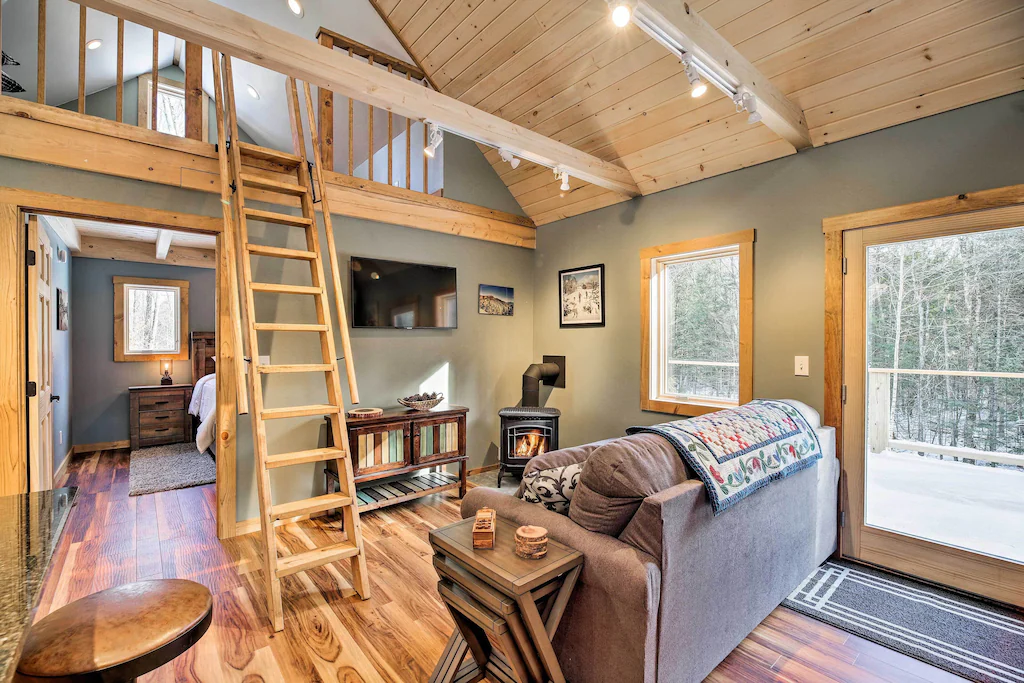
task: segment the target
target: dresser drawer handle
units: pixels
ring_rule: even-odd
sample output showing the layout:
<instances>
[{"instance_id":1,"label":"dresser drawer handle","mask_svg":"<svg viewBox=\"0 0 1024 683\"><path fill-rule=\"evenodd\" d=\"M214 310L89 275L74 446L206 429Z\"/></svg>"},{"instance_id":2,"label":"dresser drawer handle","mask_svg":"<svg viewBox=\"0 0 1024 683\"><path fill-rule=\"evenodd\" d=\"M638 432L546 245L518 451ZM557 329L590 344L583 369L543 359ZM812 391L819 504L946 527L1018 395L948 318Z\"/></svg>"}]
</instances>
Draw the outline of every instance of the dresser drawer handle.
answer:
<instances>
[{"instance_id":1,"label":"dresser drawer handle","mask_svg":"<svg viewBox=\"0 0 1024 683\"><path fill-rule=\"evenodd\" d=\"M153 431L160 432L164 432L169 431L170 428L158 428L160 429L156 429Z\"/></svg>"},{"instance_id":2,"label":"dresser drawer handle","mask_svg":"<svg viewBox=\"0 0 1024 683\"><path fill-rule=\"evenodd\" d=\"M158 416L154 416L154 419L161 420L170 418L170 416L162 415Z\"/></svg>"},{"instance_id":3,"label":"dresser drawer handle","mask_svg":"<svg viewBox=\"0 0 1024 683\"><path fill-rule=\"evenodd\" d=\"M155 401L154 404L157 405L161 405L165 404L170 403L170 401L164 400L160 401Z\"/></svg>"}]
</instances>

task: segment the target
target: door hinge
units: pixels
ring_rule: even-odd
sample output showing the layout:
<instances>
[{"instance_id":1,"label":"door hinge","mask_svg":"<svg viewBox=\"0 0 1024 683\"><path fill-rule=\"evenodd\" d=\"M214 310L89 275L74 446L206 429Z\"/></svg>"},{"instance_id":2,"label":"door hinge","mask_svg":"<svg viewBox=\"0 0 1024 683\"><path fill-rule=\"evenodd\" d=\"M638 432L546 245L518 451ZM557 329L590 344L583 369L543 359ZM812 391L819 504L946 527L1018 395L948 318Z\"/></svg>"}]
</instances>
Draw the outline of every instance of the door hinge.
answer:
<instances>
[{"instance_id":1,"label":"door hinge","mask_svg":"<svg viewBox=\"0 0 1024 683\"><path fill-rule=\"evenodd\" d=\"M846 404L847 400L847 385L843 384L841 390L841 399L843 404Z\"/></svg>"},{"instance_id":2,"label":"door hinge","mask_svg":"<svg viewBox=\"0 0 1024 683\"><path fill-rule=\"evenodd\" d=\"M28 250L26 254L26 262L29 267L36 265L36 254L35 250Z\"/></svg>"},{"instance_id":3,"label":"door hinge","mask_svg":"<svg viewBox=\"0 0 1024 683\"><path fill-rule=\"evenodd\" d=\"M847 274L848 270L848 261L847 257L843 257L842 262L842 271L844 275Z\"/></svg>"},{"instance_id":4,"label":"door hinge","mask_svg":"<svg viewBox=\"0 0 1024 683\"><path fill-rule=\"evenodd\" d=\"M27 397L35 397L37 394L37 386L36 382L32 381L28 381L26 388Z\"/></svg>"}]
</instances>

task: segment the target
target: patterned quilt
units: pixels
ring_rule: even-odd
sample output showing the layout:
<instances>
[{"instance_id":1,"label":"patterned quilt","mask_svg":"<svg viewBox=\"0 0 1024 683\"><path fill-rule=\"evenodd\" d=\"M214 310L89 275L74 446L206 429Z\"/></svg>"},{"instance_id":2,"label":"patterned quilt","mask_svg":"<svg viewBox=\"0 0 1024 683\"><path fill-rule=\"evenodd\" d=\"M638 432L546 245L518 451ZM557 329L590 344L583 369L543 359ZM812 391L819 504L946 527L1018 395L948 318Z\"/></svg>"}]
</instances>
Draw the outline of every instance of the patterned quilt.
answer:
<instances>
[{"instance_id":1,"label":"patterned quilt","mask_svg":"<svg viewBox=\"0 0 1024 683\"><path fill-rule=\"evenodd\" d=\"M628 434L647 432L660 435L667 439L705 484L716 516L761 487L812 465L822 457L822 450L815 431L795 407L781 401L755 400L747 404L693 418L646 427L634 427L627 429Z\"/></svg>"}]
</instances>

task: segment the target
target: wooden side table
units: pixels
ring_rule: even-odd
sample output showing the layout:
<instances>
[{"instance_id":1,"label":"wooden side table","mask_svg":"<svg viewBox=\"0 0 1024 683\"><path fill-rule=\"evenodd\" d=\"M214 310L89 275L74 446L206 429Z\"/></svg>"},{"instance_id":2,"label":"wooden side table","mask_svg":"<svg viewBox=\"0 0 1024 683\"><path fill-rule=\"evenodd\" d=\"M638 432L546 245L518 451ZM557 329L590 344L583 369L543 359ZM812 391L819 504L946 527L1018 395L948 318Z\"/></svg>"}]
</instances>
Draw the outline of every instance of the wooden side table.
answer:
<instances>
[{"instance_id":1,"label":"wooden side table","mask_svg":"<svg viewBox=\"0 0 1024 683\"><path fill-rule=\"evenodd\" d=\"M549 539L547 556L538 560L527 560L516 556L514 538L516 526L500 518L497 522L494 549L474 550L472 544L473 517L430 532L429 539L435 553L433 563L439 577L438 590L457 626L431 677L431 683L471 683L486 677L504 683L566 683L552 646L553 638L582 568L583 554ZM501 653L492 648L488 634L500 645ZM463 665L467 651L472 658Z\"/></svg>"},{"instance_id":2,"label":"wooden side table","mask_svg":"<svg viewBox=\"0 0 1024 683\"><path fill-rule=\"evenodd\" d=\"M132 451L145 447L190 441L191 437L191 419L187 411L192 398L193 386L189 384L175 384L173 385L150 385L129 387L130 399L130 444Z\"/></svg>"}]
</instances>

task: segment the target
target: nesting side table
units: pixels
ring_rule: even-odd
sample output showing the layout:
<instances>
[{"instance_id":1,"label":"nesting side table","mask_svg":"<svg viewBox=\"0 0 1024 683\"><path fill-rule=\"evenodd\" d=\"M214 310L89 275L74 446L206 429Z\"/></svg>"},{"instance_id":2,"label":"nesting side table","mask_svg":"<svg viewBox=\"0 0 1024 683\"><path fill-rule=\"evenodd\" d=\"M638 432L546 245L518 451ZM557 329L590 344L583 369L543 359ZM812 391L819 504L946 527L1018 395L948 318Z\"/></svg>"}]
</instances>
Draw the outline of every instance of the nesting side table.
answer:
<instances>
[{"instance_id":1,"label":"nesting side table","mask_svg":"<svg viewBox=\"0 0 1024 683\"><path fill-rule=\"evenodd\" d=\"M502 519L497 520L494 549L474 551L472 543L473 517L430 532L429 539L434 552L433 564L439 576L438 591L457 626L430 679L431 683L472 683L486 677L504 683L566 683L551 643L582 568L583 554L553 540L549 540L547 556L538 560L528 560L516 556L514 537L516 526ZM500 651L492 647L488 635L499 645ZM472 657L463 665L467 651Z\"/></svg>"}]
</instances>

